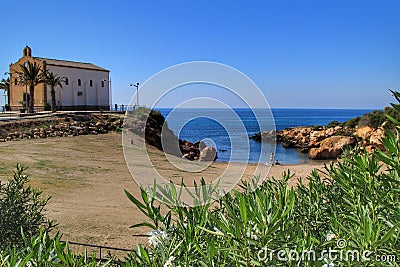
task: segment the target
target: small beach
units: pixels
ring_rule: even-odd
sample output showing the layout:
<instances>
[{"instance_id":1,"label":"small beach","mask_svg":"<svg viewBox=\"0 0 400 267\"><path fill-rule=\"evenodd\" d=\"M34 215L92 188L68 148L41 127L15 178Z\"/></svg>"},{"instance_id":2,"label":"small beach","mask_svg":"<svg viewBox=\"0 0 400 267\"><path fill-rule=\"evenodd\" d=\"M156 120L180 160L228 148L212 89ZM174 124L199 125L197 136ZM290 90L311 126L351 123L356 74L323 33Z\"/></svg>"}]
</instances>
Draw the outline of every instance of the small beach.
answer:
<instances>
[{"instance_id":1,"label":"small beach","mask_svg":"<svg viewBox=\"0 0 400 267\"><path fill-rule=\"evenodd\" d=\"M147 243L147 238L134 235L147 233L149 229L129 229L131 225L142 222L146 219L141 213L128 199L124 193L125 188L135 196L139 197L139 187L133 179L126 165L122 148L121 134L113 132L108 134L58 138L34 139L0 143L0 147L3 157L0 172L0 180L4 181L11 176L16 163L30 167L26 172L30 175L30 185L43 190L43 194L51 197L46 213L48 217L58 223L57 229L63 234L63 239L85 243L111 246L115 247L130 248L139 243ZM163 176L169 177L184 178L188 185L202 177L215 177L227 167L228 163L224 162L215 162L201 174L185 173L173 168L165 159L163 153L155 148L150 147L153 163L157 164L157 168L164 170ZM283 172L289 170L298 178L306 178L313 169L323 169L324 162L312 162L307 164L272 166L267 178L281 178ZM246 180L254 174L255 164L249 164L243 176ZM240 170L244 163L231 163ZM295 178L291 183L295 184Z\"/></svg>"}]
</instances>

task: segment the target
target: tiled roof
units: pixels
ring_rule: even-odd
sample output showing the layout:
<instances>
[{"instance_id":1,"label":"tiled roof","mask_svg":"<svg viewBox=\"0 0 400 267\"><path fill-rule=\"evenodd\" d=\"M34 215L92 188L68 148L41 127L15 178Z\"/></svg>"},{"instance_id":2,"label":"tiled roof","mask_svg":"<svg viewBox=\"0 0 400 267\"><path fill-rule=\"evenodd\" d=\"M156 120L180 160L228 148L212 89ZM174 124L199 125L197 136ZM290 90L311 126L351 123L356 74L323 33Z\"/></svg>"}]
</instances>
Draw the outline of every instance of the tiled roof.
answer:
<instances>
[{"instance_id":1,"label":"tiled roof","mask_svg":"<svg viewBox=\"0 0 400 267\"><path fill-rule=\"evenodd\" d=\"M46 61L46 64L49 65L59 66L66 67L77 68L93 70L105 71L109 72L109 70L105 69L91 63L76 62L72 61L63 60L44 58L38 57L34 57L34 59Z\"/></svg>"}]
</instances>

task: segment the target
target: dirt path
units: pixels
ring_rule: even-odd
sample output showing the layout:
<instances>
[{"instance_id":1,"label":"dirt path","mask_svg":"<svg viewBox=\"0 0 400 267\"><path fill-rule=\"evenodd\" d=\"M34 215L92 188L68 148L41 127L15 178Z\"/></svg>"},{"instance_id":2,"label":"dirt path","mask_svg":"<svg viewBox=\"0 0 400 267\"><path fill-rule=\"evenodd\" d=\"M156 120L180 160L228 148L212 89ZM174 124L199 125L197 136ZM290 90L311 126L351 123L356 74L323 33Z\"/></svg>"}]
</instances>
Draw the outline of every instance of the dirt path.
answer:
<instances>
[{"instance_id":1,"label":"dirt path","mask_svg":"<svg viewBox=\"0 0 400 267\"><path fill-rule=\"evenodd\" d=\"M135 237L134 235L146 233L146 229L129 229L130 225L142 222L146 218L129 201L123 192L125 188L135 196L139 196L139 188L131 176L124 159L121 140L121 134L115 133L108 134L58 138L39 139L0 143L1 158L0 169L0 179L4 181L11 176L16 162L29 167L27 172L30 176L32 186L42 189L45 195L52 196L50 203L47 207L47 213L49 218L57 221L59 231L63 234L63 238L79 242L126 248L134 247L138 242L146 242L146 238ZM215 162L201 175L194 175L182 172L171 166L157 149L151 149L151 157L154 164L168 177L183 177L190 180L197 179L201 176L215 176L224 171L228 164ZM322 162L308 165L273 166L268 176L280 177L283 171L289 169L299 177L306 177L315 168L322 168ZM255 167L251 165L246 168L245 177L249 177L255 172ZM239 169L241 168L240 164L233 165Z\"/></svg>"}]
</instances>

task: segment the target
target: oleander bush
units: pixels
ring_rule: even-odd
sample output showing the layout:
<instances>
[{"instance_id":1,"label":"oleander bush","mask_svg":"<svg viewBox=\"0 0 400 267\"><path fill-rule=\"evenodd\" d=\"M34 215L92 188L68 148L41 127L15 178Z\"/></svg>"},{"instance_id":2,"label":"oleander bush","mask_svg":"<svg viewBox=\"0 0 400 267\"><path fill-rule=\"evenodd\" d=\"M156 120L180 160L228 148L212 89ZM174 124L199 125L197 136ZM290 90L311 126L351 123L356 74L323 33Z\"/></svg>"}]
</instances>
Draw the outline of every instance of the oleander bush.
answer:
<instances>
[{"instance_id":1,"label":"oleander bush","mask_svg":"<svg viewBox=\"0 0 400 267\"><path fill-rule=\"evenodd\" d=\"M390 136L383 141L391 148L389 155L381 151L371 155L362 151L354 150L348 153L349 157L336 164L327 165L324 172L313 171L308 178L308 186L301 181L296 188L290 188L287 182L292 176L287 172L281 180L266 181L253 192L254 184L245 182L241 191L234 191L220 199L216 208L209 205L194 207L169 206L170 212L162 216L160 209L143 189L141 203L127 192L132 201L148 216L151 223L146 225L151 227L149 246L138 246L135 259L143 266L378 266L398 266L392 258L400 255L399 223L400 219L399 138ZM390 262L376 262L378 256L391 258ZM338 252L328 255L329 248ZM315 257L306 253L311 251L315 252ZM382 167L379 160L385 163Z\"/></svg>"},{"instance_id":2,"label":"oleander bush","mask_svg":"<svg viewBox=\"0 0 400 267\"><path fill-rule=\"evenodd\" d=\"M0 249L0 267L15 267L36 266L45 267L50 266L54 267L63 266L86 267L109 266L112 261L111 259L105 262L96 261L95 255L89 256L87 254L79 255L72 252L67 243L60 242L60 237L57 235L51 239L46 231L40 231L38 235L30 238L24 237L24 246L20 248L7 248L2 251Z\"/></svg>"}]
</instances>

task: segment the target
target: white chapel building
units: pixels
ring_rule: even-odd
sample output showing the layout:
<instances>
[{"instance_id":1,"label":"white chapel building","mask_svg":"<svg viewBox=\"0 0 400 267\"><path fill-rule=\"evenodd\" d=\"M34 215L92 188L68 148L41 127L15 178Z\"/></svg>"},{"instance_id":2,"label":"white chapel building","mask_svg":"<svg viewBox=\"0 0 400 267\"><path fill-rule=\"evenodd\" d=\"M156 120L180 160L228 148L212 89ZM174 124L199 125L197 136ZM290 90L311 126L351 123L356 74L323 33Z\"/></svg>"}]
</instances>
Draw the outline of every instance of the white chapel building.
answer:
<instances>
[{"instance_id":1,"label":"white chapel building","mask_svg":"<svg viewBox=\"0 0 400 267\"><path fill-rule=\"evenodd\" d=\"M40 65L42 69L52 72L61 77L65 77L65 82L62 90L59 86L55 88L57 109L66 110L110 110L111 105L110 100L111 93L110 88L111 84L109 75L110 71L91 63L86 63L38 57L32 57L32 49L27 45L23 50L23 55L16 63L10 64L10 106L12 110L16 110L23 109L26 105L26 100L29 99L29 88L19 84L18 76L15 71L20 71L20 66L24 64L28 61L35 62ZM35 86L34 102L35 110L43 110L47 103L51 104L50 86L43 83Z\"/></svg>"}]
</instances>

